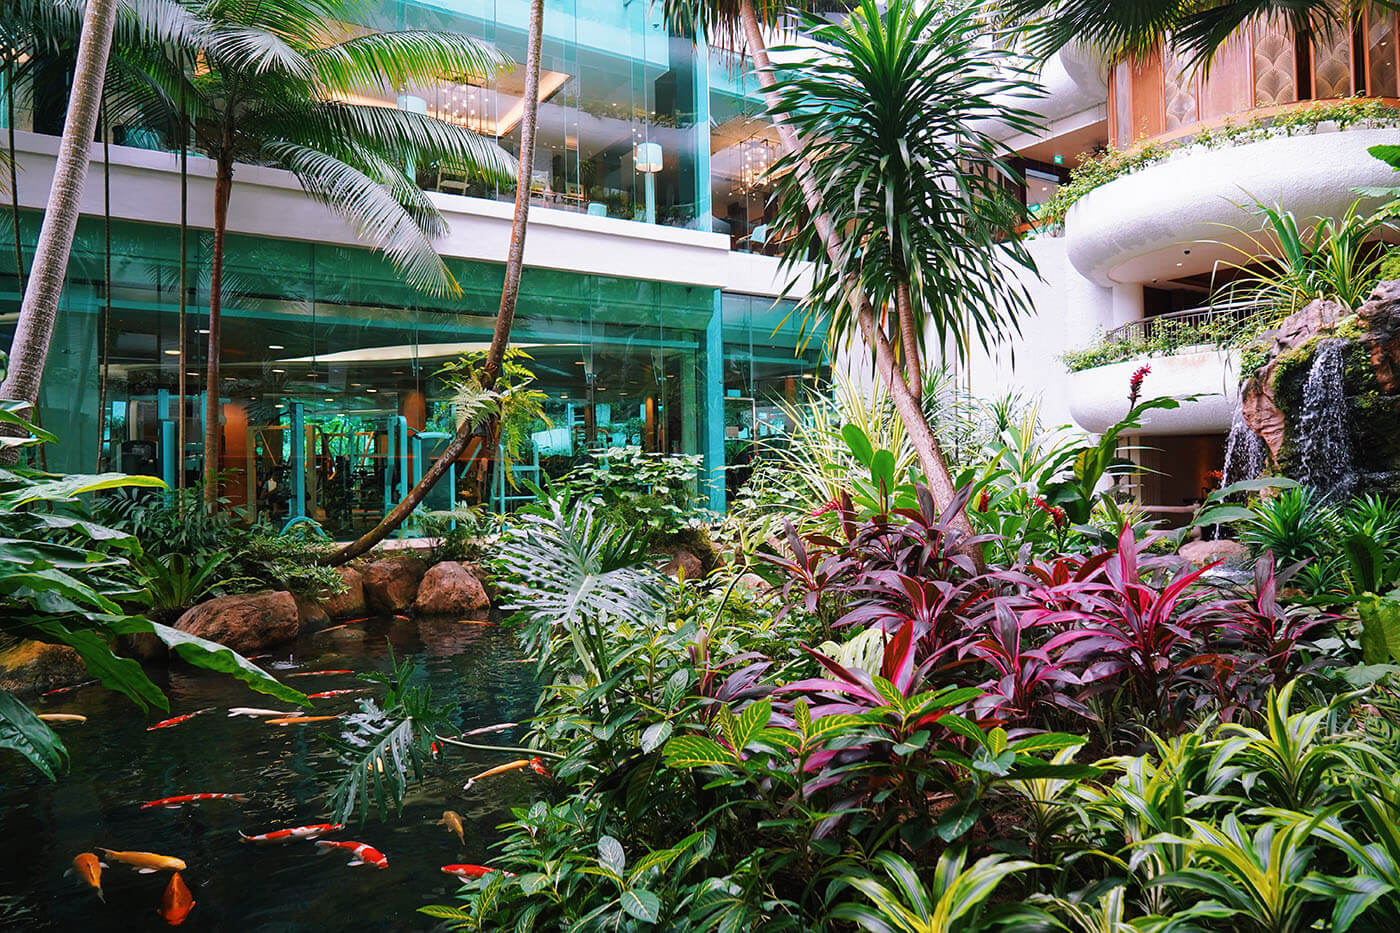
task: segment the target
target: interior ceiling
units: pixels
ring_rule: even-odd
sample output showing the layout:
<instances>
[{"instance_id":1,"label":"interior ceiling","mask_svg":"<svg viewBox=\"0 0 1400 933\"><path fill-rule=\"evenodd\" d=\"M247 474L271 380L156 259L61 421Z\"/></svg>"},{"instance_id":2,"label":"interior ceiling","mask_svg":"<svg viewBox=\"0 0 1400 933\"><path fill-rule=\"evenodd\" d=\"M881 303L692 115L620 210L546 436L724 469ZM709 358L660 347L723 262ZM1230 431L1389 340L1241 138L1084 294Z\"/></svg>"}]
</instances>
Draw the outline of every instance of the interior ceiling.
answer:
<instances>
[{"instance_id":1,"label":"interior ceiling","mask_svg":"<svg viewBox=\"0 0 1400 933\"><path fill-rule=\"evenodd\" d=\"M1107 146L1108 142L1108 132L1107 119L1036 143L1019 151L1020 156L1044 163L1054 164L1054 158L1057 154L1063 158L1063 166L1069 170L1078 166L1083 157Z\"/></svg>"}]
</instances>

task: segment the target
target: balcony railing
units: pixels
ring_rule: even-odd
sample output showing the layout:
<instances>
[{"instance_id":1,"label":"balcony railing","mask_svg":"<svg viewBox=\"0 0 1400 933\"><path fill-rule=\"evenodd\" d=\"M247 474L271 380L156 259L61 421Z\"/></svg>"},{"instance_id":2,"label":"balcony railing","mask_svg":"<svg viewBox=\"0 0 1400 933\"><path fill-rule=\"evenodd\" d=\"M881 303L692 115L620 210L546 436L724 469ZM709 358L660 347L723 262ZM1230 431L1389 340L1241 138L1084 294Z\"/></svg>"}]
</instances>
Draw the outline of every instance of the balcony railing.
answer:
<instances>
[{"instance_id":1,"label":"balcony railing","mask_svg":"<svg viewBox=\"0 0 1400 933\"><path fill-rule=\"evenodd\" d=\"M1266 309L1267 305L1256 301L1220 302L1206 307L1185 310L1146 317L1109 330L1105 335L1106 342L1150 343L1165 328L1184 331L1198 330L1215 332L1227 328L1244 326L1250 319Z\"/></svg>"}]
</instances>

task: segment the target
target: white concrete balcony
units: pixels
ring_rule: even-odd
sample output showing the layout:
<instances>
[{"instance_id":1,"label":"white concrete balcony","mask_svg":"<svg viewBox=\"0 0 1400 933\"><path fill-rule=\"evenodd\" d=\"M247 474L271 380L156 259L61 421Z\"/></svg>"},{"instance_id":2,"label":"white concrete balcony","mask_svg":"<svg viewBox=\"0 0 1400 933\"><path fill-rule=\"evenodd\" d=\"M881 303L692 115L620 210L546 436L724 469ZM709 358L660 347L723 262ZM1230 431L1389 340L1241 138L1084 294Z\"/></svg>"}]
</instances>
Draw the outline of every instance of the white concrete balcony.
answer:
<instances>
[{"instance_id":1,"label":"white concrete balcony","mask_svg":"<svg viewBox=\"0 0 1400 933\"><path fill-rule=\"evenodd\" d=\"M1134 371L1146 364L1152 368L1143 385L1141 397L1168 396L1178 398L1197 397L1175 409L1149 411L1143 419L1142 433L1162 435L1228 432L1239 403L1238 383L1239 359L1237 352L1209 347L1188 348L1177 354L1166 356L1145 356L1071 373L1069 377L1070 411L1076 423L1087 432L1101 433L1123 418L1128 410L1129 381Z\"/></svg>"},{"instance_id":2,"label":"white concrete balcony","mask_svg":"<svg viewBox=\"0 0 1400 933\"><path fill-rule=\"evenodd\" d=\"M1316 131L1292 136L1281 135L1217 148L1186 146L1159 162L1114 180L1086 194L1071 207L1065 222L1066 253L1076 270L1100 286L1145 283L1210 272L1220 261L1240 262L1256 249L1242 230L1259 230L1259 222L1250 210L1256 202L1289 210L1302 222L1316 216L1339 216L1357 199L1356 187L1396 185L1396 172L1366 151L1371 146L1394 143L1400 134L1395 128L1355 127L1344 130L1322 123Z\"/></svg>"}]
</instances>

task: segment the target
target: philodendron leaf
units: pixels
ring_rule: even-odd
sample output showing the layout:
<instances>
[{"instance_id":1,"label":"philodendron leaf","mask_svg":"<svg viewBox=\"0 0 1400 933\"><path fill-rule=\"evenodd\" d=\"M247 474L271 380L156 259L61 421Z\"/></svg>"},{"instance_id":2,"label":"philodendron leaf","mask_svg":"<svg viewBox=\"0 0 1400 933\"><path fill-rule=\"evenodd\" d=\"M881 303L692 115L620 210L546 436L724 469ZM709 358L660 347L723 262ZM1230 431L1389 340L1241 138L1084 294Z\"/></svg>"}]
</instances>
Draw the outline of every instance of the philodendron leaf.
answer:
<instances>
[{"instance_id":1,"label":"philodendron leaf","mask_svg":"<svg viewBox=\"0 0 1400 933\"><path fill-rule=\"evenodd\" d=\"M36 768L51 780L56 780L57 772L65 767L68 755L66 749L57 735L24 704L7 691L0 691L0 747L17 752L25 757Z\"/></svg>"},{"instance_id":2,"label":"philodendron leaf","mask_svg":"<svg viewBox=\"0 0 1400 933\"><path fill-rule=\"evenodd\" d=\"M153 634L189 664L217 672L228 674L243 682L253 690L272 696L282 701L308 707L312 705L303 693L284 685L231 649L189 633L139 617L122 617L108 620L109 630L117 634Z\"/></svg>"},{"instance_id":3,"label":"philodendron leaf","mask_svg":"<svg viewBox=\"0 0 1400 933\"><path fill-rule=\"evenodd\" d=\"M1400 600L1366 593L1357 603L1357 609L1361 622L1359 638L1361 644L1364 662L1368 664L1380 664L1400 660Z\"/></svg>"}]
</instances>

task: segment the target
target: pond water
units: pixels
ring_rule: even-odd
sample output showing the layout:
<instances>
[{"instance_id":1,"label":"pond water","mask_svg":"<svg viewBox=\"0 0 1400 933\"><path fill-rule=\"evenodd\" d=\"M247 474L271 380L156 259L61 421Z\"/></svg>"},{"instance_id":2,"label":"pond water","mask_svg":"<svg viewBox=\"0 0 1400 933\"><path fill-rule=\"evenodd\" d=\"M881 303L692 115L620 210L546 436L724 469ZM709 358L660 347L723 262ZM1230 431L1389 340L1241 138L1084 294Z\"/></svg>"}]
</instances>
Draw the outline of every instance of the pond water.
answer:
<instances>
[{"instance_id":1,"label":"pond water","mask_svg":"<svg viewBox=\"0 0 1400 933\"><path fill-rule=\"evenodd\" d=\"M333 756L319 736L330 723L275 727L252 718L227 716L229 707L290 708L230 678L176 665L148 669L171 700L171 712L142 712L128 700L95 685L34 701L36 711L83 713L86 725L57 724L72 757L71 770L52 784L7 752L0 762L0 929L114 931L169 929L157 911L169 873L141 874L104 858L105 904L74 877L64 877L74 855L97 847L155 852L183 859L196 906L181 929L254 931L429 930L436 921L415 912L420 905L451 902L459 882L439 870L443 864L486 862L510 807L530 799L540 780L527 769L499 775L464 792L467 777L520 755L451 748L445 765L433 766L424 783L412 786L402 816L351 824L333 839L366 842L388 857L389 868L348 867L349 854L337 849L322 857L310 841L263 846L240 843L239 830L250 834L327 821L326 792L332 785ZM523 663L512 633L499 628L446 622L372 620L301 640L258 662L278 675L327 669L390 670L389 643L398 657L414 656L438 703L451 702L455 724L464 730L527 719L535 703L534 664ZM148 800L199 792L248 794L248 803L215 799L170 809L140 809ZM285 682L307 692L367 686L352 675L296 677ZM354 695L314 701L317 714L356 709ZM180 725L148 732L150 723L207 707L216 708ZM483 744L519 744L523 727L470 739ZM449 808L462 815L465 843L437 822Z\"/></svg>"}]
</instances>

